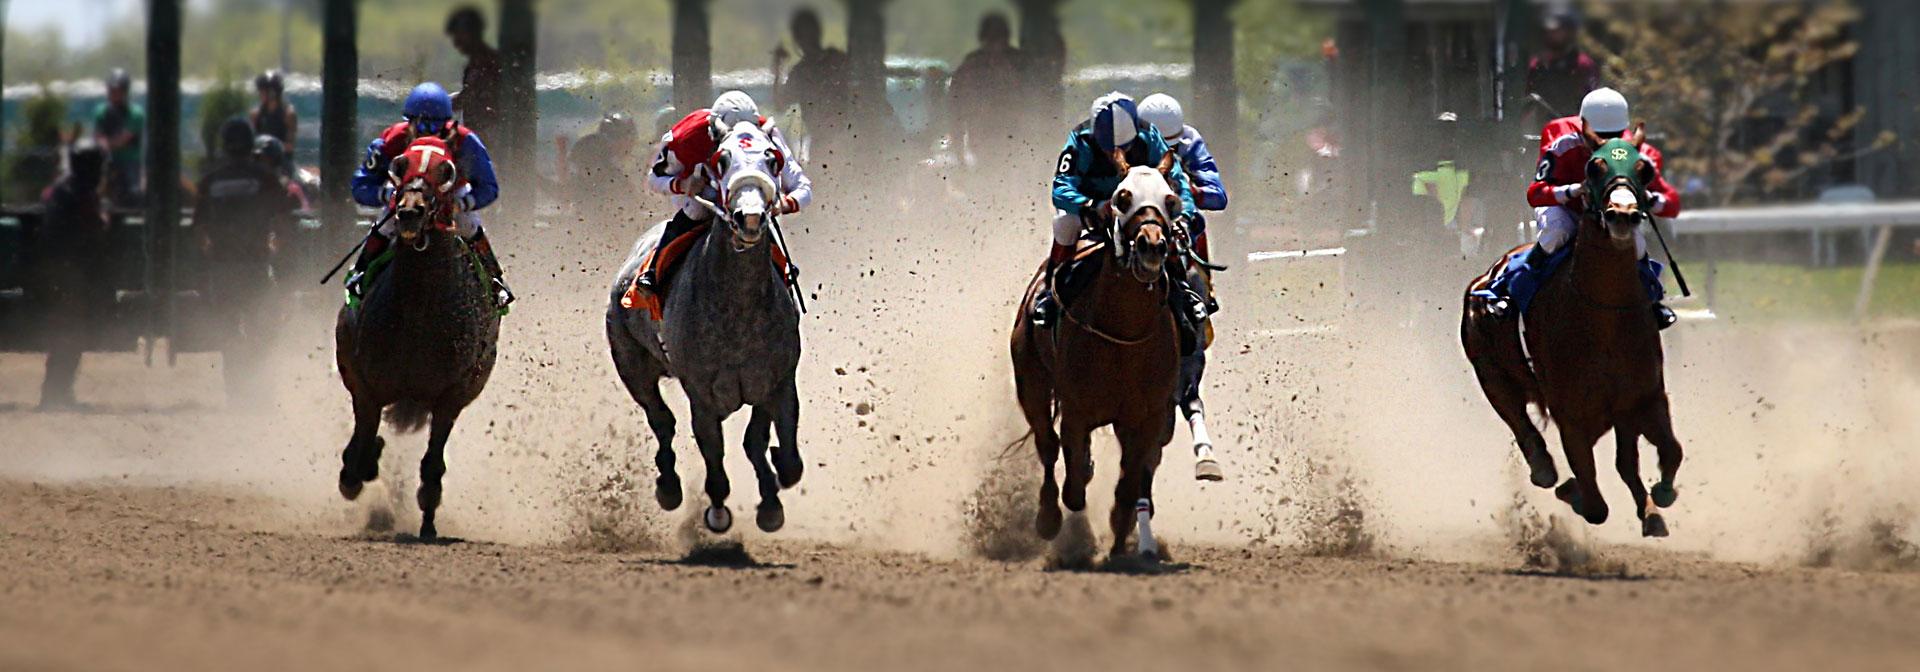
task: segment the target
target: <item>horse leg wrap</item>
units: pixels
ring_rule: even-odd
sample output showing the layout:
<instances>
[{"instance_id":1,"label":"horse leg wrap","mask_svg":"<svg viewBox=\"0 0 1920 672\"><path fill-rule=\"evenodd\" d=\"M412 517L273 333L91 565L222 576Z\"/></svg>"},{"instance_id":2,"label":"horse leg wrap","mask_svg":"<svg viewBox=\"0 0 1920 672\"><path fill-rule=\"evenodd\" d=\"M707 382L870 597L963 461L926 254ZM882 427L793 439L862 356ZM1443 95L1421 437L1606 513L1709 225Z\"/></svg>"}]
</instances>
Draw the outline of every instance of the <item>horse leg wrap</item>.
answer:
<instances>
[{"instance_id":1,"label":"horse leg wrap","mask_svg":"<svg viewBox=\"0 0 1920 672\"><path fill-rule=\"evenodd\" d=\"M1141 498L1136 503L1136 515L1138 539L1137 544L1138 553L1145 557L1152 557L1157 555L1158 551L1157 541L1154 536L1151 529L1152 505L1149 499Z\"/></svg>"}]
</instances>

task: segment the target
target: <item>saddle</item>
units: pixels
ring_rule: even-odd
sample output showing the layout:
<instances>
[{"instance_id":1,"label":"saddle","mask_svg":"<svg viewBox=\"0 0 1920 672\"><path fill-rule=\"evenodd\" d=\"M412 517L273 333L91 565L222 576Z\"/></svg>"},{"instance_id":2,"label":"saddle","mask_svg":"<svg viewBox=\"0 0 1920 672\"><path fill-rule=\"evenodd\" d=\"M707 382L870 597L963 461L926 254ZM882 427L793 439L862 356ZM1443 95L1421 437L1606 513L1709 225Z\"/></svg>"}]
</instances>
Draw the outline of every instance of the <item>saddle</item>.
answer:
<instances>
[{"instance_id":1,"label":"saddle","mask_svg":"<svg viewBox=\"0 0 1920 672\"><path fill-rule=\"evenodd\" d=\"M636 274L619 301L624 309L645 308L655 322L664 318L664 298L669 289L681 258L712 226L710 222L704 222L645 255L639 268L654 267L656 277L655 292L650 292L642 289L637 285L640 273ZM772 264L784 284L791 288L795 283L790 271L793 267L785 250L778 244L770 241Z\"/></svg>"}]
</instances>

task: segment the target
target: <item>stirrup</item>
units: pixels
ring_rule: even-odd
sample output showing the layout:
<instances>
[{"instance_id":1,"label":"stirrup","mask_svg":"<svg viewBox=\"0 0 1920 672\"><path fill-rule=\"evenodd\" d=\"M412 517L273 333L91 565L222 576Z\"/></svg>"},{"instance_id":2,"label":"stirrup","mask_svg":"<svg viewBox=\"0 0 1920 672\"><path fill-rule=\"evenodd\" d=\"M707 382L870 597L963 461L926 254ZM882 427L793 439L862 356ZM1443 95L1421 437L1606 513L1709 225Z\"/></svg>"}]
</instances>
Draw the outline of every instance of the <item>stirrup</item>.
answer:
<instances>
[{"instance_id":1,"label":"stirrup","mask_svg":"<svg viewBox=\"0 0 1920 672\"><path fill-rule=\"evenodd\" d=\"M1508 319L1514 316L1514 312L1511 300L1506 298L1487 299L1485 302L1487 310L1490 314L1499 319Z\"/></svg>"},{"instance_id":2,"label":"stirrup","mask_svg":"<svg viewBox=\"0 0 1920 672\"><path fill-rule=\"evenodd\" d=\"M517 297L506 284L502 278L494 277L492 281L496 306L503 314L508 310L510 305L515 301Z\"/></svg>"},{"instance_id":3,"label":"stirrup","mask_svg":"<svg viewBox=\"0 0 1920 672\"><path fill-rule=\"evenodd\" d=\"M1028 317L1033 326L1042 330L1051 330L1054 321L1055 301L1050 294L1044 294L1037 298Z\"/></svg>"},{"instance_id":4,"label":"stirrup","mask_svg":"<svg viewBox=\"0 0 1920 672\"><path fill-rule=\"evenodd\" d=\"M1676 313L1669 307L1662 303L1656 302L1653 307L1656 323L1658 330L1665 330L1677 323L1678 317Z\"/></svg>"}]
</instances>

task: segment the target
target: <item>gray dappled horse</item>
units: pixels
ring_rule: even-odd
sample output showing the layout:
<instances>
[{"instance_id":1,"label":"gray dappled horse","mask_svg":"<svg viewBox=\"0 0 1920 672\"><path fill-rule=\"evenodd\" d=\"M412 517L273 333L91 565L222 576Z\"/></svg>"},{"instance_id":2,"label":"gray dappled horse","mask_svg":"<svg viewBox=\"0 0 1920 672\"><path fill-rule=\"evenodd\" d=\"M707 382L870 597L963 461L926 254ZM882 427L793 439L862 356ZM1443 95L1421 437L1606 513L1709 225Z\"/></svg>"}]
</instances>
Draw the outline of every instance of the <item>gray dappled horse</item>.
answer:
<instances>
[{"instance_id":1,"label":"gray dappled horse","mask_svg":"<svg viewBox=\"0 0 1920 672\"><path fill-rule=\"evenodd\" d=\"M657 500L665 510L674 510L683 502L672 446L676 421L658 389L660 378L676 378L690 401L694 437L706 464L705 490L710 502L703 518L708 529L721 534L732 527L732 514L726 503L731 488L724 468L722 422L745 404L753 409L743 442L759 486L758 527L770 533L785 525L779 491L799 482L803 468L797 445L798 402L795 375L800 355L799 310L775 264L771 205L781 198L772 143L763 129L742 121L723 139L712 166L719 174L720 204L702 200L716 224L703 231L677 264L662 300L662 320L656 321L645 307L624 307L621 302L645 256L655 248L666 224L654 226L636 242L612 287L606 318L607 333L616 369L631 396L642 407L657 438ZM768 463L770 428L779 434Z\"/></svg>"}]
</instances>

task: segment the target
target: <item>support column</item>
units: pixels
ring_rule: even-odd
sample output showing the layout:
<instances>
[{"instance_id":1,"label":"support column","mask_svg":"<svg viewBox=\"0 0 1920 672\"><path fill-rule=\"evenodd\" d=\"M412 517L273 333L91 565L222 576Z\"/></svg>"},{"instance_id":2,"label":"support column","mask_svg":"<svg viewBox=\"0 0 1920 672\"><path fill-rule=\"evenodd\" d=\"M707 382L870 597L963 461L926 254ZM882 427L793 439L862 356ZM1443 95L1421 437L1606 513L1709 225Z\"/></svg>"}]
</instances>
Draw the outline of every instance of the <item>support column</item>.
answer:
<instances>
[{"instance_id":1,"label":"support column","mask_svg":"<svg viewBox=\"0 0 1920 672\"><path fill-rule=\"evenodd\" d=\"M847 0L848 18L848 33L847 50L850 63L851 88L855 98L855 117L868 122L885 110L885 25L883 9L886 0ZM856 132L863 130L856 125Z\"/></svg>"},{"instance_id":2,"label":"support column","mask_svg":"<svg viewBox=\"0 0 1920 672\"><path fill-rule=\"evenodd\" d=\"M673 0L672 68L674 105L681 114L706 107L714 97L711 80L711 49L709 20L707 10L709 0Z\"/></svg>"},{"instance_id":3,"label":"support column","mask_svg":"<svg viewBox=\"0 0 1920 672\"><path fill-rule=\"evenodd\" d=\"M537 173L535 169L538 111L535 81L537 70L536 53L536 16L532 0L500 0L498 42L502 58L502 125L506 131L499 164L504 173L501 177L503 214L514 222L530 222L535 210Z\"/></svg>"},{"instance_id":4,"label":"support column","mask_svg":"<svg viewBox=\"0 0 1920 672\"><path fill-rule=\"evenodd\" d=\"M1401 85L1404 75L1406 29L1404 0L1364 0L1367 34L1365 109L1355 111L1365 115L1365 137L1360 148L1365 170L1349 177L1364 181L1364 204L1381 207L1389 206L1400 191L1405 189L1403 177L1410 175L1414 166L1403 164L1393 146L1406 132L1408 91ZM1394 217L1379 218L1369 206L1369 225L1383 226Z\"/></svg>"},{"instance_id":5,"label":"support column","mask_svg":"<svg viewBox=\"0 0 1920 672\"><path fill-rule=\"evenodd\" d=\"M1237 0L1193 0L1193 93L1194 119L1198 128L1203 129L1213 154L1226 175L1239 174L1238 151L1238 91L1234 68L1235 52L1235 25L1230 13Z\"/></svg>"},{"instance_id":6,"label":"support column","mask_svg":"<svg viewBox=\"0 0 1920 672\"><path fill-rule=\"evenodd\" d=\"M320 160L322 187L321 212L325 228L339 238L358 237L353 228L355 212L349 187L365 142L357 134L357 12L358 0L325 0L323 11L323 55Z\"/></svg>"},{"instance_id":7,"label":"support column","mask_svg":"<svg viewBox=\"0 0 1920 672\"><path fill-rule=\"evenodd\" d=\"M180 120L181 116L180 65L182 23L180 0L149 0L146 49L147 65L146 127L144 131L146 192L145 233L150 254L147 260L154 280L166 299L155 307L163 312L155 316L157 328L147 330L150 336L171 335L177 282L176 261L183 241L179 231L181 202L180 193ZM157 260L159 268L151 267Z\"/></svg>"}]
</instances>

